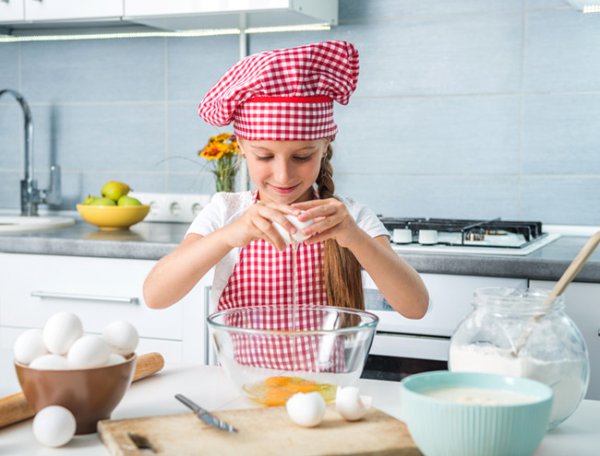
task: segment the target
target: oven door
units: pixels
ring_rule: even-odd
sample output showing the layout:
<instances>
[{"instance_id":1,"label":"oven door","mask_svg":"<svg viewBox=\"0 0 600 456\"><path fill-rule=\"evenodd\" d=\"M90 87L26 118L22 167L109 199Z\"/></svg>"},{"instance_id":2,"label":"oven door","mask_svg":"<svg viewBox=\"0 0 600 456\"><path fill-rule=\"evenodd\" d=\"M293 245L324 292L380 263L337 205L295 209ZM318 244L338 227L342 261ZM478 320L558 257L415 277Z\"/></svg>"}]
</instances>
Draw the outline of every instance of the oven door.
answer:
<instances>
[{"instance_id":1,"label":"oven door","mask_svg":"<svg viewBox=\"0 0 600 456\"><path fill-rule=\"evenodd\" d=\"M365 288L365 306L367 310L377 315L380 320L362 375L363 378L369 378L381 380L393 380L398 381L411 374L428 371L447 369L447 362L450 338L446 336L436 336L420 334L411 334L392 330L395 326L388 321L403 318L393 309L389 305L376 288ZM378 329L387 327L388 331Z\"/></svg>"},{"instance_id":2,"label":"oven door","mask_svg":"<svg viewBox=\"0 0 600 456\"><path fill-rule=\"evenodd\" d=\"M428 290L430 297L429 307L425 316L419 320L406 319L392 308L378 290L374 282L369 275L363 272L363 282L366 310L376 314L380 319L364 372L362 377L395 380L399 380L410 374L433 370L447 369L447 363L450 339L457 326L470 311L473 292L478 287L502 286L512 288L526 288L528 281L519 279L467 276L456 276L437 274L420 274Z\"/></svg>"}]
</instances>

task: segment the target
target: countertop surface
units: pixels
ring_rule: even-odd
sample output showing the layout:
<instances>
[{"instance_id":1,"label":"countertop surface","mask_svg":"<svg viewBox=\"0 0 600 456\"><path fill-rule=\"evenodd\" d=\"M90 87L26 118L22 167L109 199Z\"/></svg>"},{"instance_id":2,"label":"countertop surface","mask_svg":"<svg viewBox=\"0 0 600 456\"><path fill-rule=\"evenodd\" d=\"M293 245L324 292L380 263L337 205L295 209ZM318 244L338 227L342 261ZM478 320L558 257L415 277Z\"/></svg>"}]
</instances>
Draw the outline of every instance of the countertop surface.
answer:
<instances>
[{"instance_id":1,"label":"countertop surface","mask_svg":"<svg viewBox=\"0 0 600 456\"><path fill-rule=\"evenodd\" d=\"M238 391L226 377L220 367L210 366L172 366L156 375L133 384L122 401L114 411L111 418L118 419L171 414L187 412L187 410L172 397L177 393L181 393L191 398L209 410L218 410L256 407ZM600 444L600 401L585 400L580 405L576 412L556 429L545 436L536 454L538 456L562 456L567 454L580 456L597 455ZM96 434L75 437L68 445L57 449L44 448L35 441L31 429L31 419L4 429L0 431L0 454L55 455L70 455L87 456L108 454ZM398 418L402 419L400 383L360 379L358 385L362 394L373 396L373 405L387 413ZM6 391L7 383L14 387L14 376L8 377L4 368L0 380L0 393L14 392L15 390Z\"/></svg>"},{"instance_id":2,"label":"countertop surface","mask_svg":"<svg viewBox=\"0 0 600 456\"><path fill-rule=\"evenodd\" d=\"M55 230L21 233L0 233L0 252L13 253L61 255L157 260L174 249L184 237L189 224L142 222L125 231L102 231L84 222L78 221L74 226ZM525 256L466 254L468 253L398 252L401 256L419 272L428 273L523 278L542 280L557 280L562 274L587 240L587 236L564 235L549 244ZM600 283L600 248L591 257L576 277L576 281Z\"/></svg>"}]
</instances>

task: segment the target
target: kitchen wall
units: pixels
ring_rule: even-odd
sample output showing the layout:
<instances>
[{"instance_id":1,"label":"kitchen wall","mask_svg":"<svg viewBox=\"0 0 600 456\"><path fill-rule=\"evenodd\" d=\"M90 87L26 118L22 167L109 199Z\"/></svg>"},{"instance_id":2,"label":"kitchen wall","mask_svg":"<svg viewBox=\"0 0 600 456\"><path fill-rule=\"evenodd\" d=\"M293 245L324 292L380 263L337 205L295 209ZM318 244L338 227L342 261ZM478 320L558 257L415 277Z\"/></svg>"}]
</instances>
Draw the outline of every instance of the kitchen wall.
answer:
<instances>
[{"instance_id":1,"label":"kitchen wall","mask_svg":"<svg viewBox=\"0 0 600 456\"><path fill-rule=\"evenodd\" d=\"M358 199L384 215L537 219L550 223L600 225L600 15L585 15L559 0L340 0L340 25L331 31L255 35L250 38L250 52L331 39L346 39L356 44L361 54L361 73L358 90L348 106L335 107L340 131L336 141L335 176L339 193ZM11 87L21 91L32 106L35 125L35 169L41 185L46 186L48 164L56 160L63 168L64 209L69 209L87 193L97 193L104 180L119 179L130 183L136 191L199 193L212 192L214 182L195 153L217 129L203 124L195 112L206 90L239 56L237 36L199 38L168 38L0 44L0 88ZM17 104L7 97L0 98L0 207L19 207L18 182L23 172L22 116Z\"/></svg>"}]
</instances>

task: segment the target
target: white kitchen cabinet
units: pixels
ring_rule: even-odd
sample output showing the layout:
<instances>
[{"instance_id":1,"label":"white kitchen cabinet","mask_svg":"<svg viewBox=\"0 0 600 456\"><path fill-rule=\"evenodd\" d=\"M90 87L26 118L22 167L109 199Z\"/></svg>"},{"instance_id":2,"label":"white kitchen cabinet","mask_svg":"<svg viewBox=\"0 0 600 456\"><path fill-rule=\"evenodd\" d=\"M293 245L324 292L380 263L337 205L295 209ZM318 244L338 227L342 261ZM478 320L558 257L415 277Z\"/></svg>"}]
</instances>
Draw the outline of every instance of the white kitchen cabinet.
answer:
<instances>
[{"instance_id":1,"label":"white kitchen cabinet","mask_svg":"<svg viewBox=\"0 0 600 456\"><path fill-rule=\"evenodd\" d=\"M85 332L100 333L105 326L114 320L127 320L136 327L142 339L138 353L149 350L162 352L167 362L207 362L205 345L206 335L204 321L204 287L211 279L208 275L182 300L168 309L157 310L149 309L144 303L142 293L143 280L156 262L147 260L114 259L48 255L0 254L0 332L6 331L8 335L2 335L2 340L12 340L12 330L22 330L28 328L41 328L51 315L60 311L69 311L78 315L82 320Z\"/></svg>"},{"instance_id":2,"label":"white kitchen cabinet","mask_svg":"<svg viewBox=\"0 0 600 456\"><path fill-rule=\"evenodd\" d=\"M245 27L264 27L298 25L321 23L336 25L338 17L338 0L175 0L165 1L161 0L125 0L125 19L134 22L168 30L210 29L231 28L240 28L240 15L244 14Z\"/></svg>"},{"instance_id":3,"label":"white kitchen cabinet","mask_svg":"<svg viewBox=\"0 0 600 456\"><path fill-rule=\"evenodd\" d=\"M24 21L25 17L24 0L0 0L0 24L9 24L20 23Z\"/></svg>"},{"instance_id":4,"label":"white kitchen cabinet","mask_svg":"<svg viewBox=\"0 0 600 456\"><path fill-rule=\"evenodd\" d=\"M89 20L91 19L96 20L117 19L123 16L123 0L87 0L83 1L79 0L24 0L25 4L25 17L27 21L42 21Z\"/></svg>"},{"instance_id":5,"label":"white kitchen cabinet","mask_svg":"<svg viewBox=\"0 0 600 456\"><path fill-rule=\"evenodd\" d=\"M600 400L600 284L592 283L582 283L576 282L570 284L564 293L565 299L566 312L579 328L585 339L589 354L590 362L590 381L586 397L588 399ZM529 284L530 288L539 288L550 289L554 287L555 282L532 280Z\"/></svg>"},{"instance_id":6,"label":"white kitchen cabinet","mask_svg":"<svg viewBox=\"0 0 600 456\"><path fill-rule=\"evenodd\" d=\"M95 32L102 33L103 29L110 32L126 26L132 31L164 30L177 31L204 29L235 29L244 28L294 26L321 24L337 25L338 17L338 0L139 0L0 0L0 25L9 28L11 33L17 35L26 35L39 34L42 29L44 34L55 33L61 29L72 30L76 27L89 29L93 28Z\"/></svg>"}]
</instances>

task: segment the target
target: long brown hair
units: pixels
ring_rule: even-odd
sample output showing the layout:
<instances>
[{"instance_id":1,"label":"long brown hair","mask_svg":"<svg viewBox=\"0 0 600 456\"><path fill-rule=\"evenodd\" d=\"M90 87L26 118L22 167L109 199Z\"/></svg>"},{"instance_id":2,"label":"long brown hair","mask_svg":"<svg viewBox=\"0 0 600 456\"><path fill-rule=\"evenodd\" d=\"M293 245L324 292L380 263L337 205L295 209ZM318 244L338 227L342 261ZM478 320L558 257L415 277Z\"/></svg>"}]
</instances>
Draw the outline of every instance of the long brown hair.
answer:
<instances>
[{"instance_id":1,"label":"long brown hair","mask_svg":"<svg viewBox=\"0 0 600 456\"><path fill-rule=\"evenodd\" d=\"M325 240L324 251L324 262L323 266L325 286L329 305L359 309L364 309L364 299L360 264L350 250L342 247L333 239ZM324 199L334 197L333 169L331 163L333 148L330 142L323 157L319 175L316 181L320 198Z\"/></svg>"}]
</instances>

